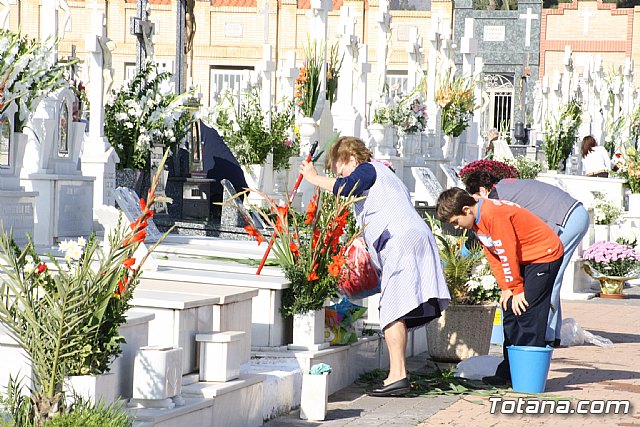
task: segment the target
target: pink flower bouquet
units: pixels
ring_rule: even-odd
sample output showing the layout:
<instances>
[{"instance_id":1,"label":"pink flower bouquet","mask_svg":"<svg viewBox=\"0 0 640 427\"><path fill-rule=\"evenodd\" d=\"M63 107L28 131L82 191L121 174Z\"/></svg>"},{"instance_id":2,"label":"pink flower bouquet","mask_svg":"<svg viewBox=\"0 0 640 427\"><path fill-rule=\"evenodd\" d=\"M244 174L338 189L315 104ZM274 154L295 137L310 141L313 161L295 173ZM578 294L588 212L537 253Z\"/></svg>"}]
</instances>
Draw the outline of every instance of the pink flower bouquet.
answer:
<instances>
[{"instance_id":1,"label":"pink flower bouquet","mask_svg":"<svg viewBox=\"0 0 640 427\"><path fill-rule=\"evenodd\" d=\"M591 270L595 279L602 276L617 277L635 277L640 271L640 254L630 247L613 242L599 241L592 245L584 252L582 256L588 266Z\"/></svg>"}]
</instances>

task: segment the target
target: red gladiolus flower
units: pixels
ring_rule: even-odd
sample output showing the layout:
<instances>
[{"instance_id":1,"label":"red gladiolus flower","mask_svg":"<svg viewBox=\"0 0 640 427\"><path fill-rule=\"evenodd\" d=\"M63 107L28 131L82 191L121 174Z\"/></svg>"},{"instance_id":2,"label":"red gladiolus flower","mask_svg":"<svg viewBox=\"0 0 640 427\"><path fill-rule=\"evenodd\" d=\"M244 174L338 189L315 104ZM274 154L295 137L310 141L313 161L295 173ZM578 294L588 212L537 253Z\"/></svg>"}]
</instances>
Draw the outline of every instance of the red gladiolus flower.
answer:
<instances>
[{"instance_id":1,"label":"red gladiolus flower","mask_svg":"<svg viewBox=\"0 0 640 427\"><path fill-rule=\"evenodd\" d=\"M299 248L298 245L293 242L291 242L289 246L290 249L294 256L298 257L300 256L299 252Z\"/></svg>"},{"instance_id":2,"label":"red gladiolus flower","mask_svg":"<svg viewBox=\"0 0 640 427\"><path fill-rule=\"evenodd\" d=\"M288 215L288 207L286 204L285 206L277 207L277 217L276 221L275 228L277 232L282 233L284 229L284 222L285 222Z\"/></svg>"},{"instance_id":3,"label":"red gladiolus flower","mask_svg":"<svg viewBox=\"0 0 640 427\"><path fill-rule=\"evenodd\" d=\"M133 270L132 266L135 264L136 259L134 258L128 258L124 260L122 264L128 269L131 270Z\"/></svg>"},{"instance_id":4,"label":"red gladiolus flower","mask_svg":"<svg viewBox=\"0 0 640 427\"><path fill-rule=\"evenodd\" d=\"M319 280L319 278L316 273L315 269L308 275L307 280L310 282Z\"/></svg>"},{"instance_id":5,"label":"red gladiolus flower","mask_svg":"<svg viewBox=\"0 0 640 427\"><path fill-rule=\"evenodd\" d=\"M303 222L307 225L311 224L313 221L315 217L317 210L317 201L318 195L316 194L309 203L306 213L306 220Z\"/></svg>"},{"instance_id":6,"label":"red gladiolus flower","mask_svg":"<svg viewBox=\"0 0 640 427\"><path fill-rule=\"evenodd\" d=\"M146 202L147 201L143 198L140 198L140 205L142 212L145 212L147 207Z\"/></svg>"},{"instance_id":7,"label":"red gladiolus flower","mask_svg":"<svg viewBox=\"0 0 640 427\"><path fill-rule=\"evenodd\" d=\"M315 249L317 245L320 236L320 232L318 229L314 229L313 231L312 248L313 249Z\"/></svg>"},{"instance_id":8,"label":"red gladiolus flower","mask_svg":"<svg viewBox=\"0 0 640 427\"><path fill-rule=\"evenodd\" d=\"M334 263L333 263L328 266L328 272L333 278L338 277L338 276L340 272L341 268L338 264Z\"/></svg>"},{"instance_id":9,"label":"red gladiolus flower","mask_svg":"<svg viewBox=\"0 0 640 427\"><path fill-rule=\"evenodd\" d=\"M45 263L41 263L37 266L36 270L37 274L40 274L46 271L47 269L47 267Z\"/></svg>"},{"instance_id":10,"label":"red gladiolus flower","mask_svg":"<svg viewBox=\"0 0 640 427\"><path fill-rule=\"evenodd\" d=\"M129 277L126 275L125 275L122 280L119 280L118 285L118 293L119 295L123 295L126 291L128 287Z\"/></svg>"},{"instance_id":11,"label":"red gladiolus flower","mask_svg":"<svg viewBox=\"0 0 640 427\"><path fill-rule=\"evenodd\" d=\"M248 236L255 238L257 241L259 246L262 242L266 241L265 240L261 234L255 228L250 225L248 225L244 227L245 231L250 235Z\"/></svg>"}]
</instances>

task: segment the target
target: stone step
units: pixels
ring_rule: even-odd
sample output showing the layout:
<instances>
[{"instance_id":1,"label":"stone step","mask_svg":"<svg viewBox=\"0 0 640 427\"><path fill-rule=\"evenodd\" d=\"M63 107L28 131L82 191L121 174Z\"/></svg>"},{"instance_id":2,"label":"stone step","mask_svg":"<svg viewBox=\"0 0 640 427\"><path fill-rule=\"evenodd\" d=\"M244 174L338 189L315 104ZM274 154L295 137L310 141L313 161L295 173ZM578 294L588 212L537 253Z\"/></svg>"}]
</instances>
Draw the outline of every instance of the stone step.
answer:
<instances>
[{"instance_id":1,"label":"stone step","mask_svg":"<svg viewBox=\"0 0 640 427\"><path fill-rule=\"evenodd\" d=\"M199 243L185 244L162 243L158 245L154 251L155 255L162 254L187 255L193 256L226 258L253 259L259 261L261 260L268 245L262 244L259 248L255 243L252 245L237 245L233 244L229 245L220 242L212 245ZM268 258L274 258L273 252L271 252Z\"/></svg>"},{"instance_id":2,"label":"stone step","mask_svg":"<svg viewBox=\"0 0 640 427\"><path fill-rule=\"evenodd\" d=\"M214 403L212 399L194 398L184 398L186 404L169 409L147 409L131 408L127 409L127 413L136 419L134 426L141 427L209 427L214 426L213 409ZM223 424L214 424L221 426Z\"/></svg>"},{"instance_id":3,"label":"stone step","mask_svg":"<svg viewBox=\"0 0 640 427\"><path fill-rule=\"evenodd\" d=\"M202 283L216 285L250 287L261 289L275 289L279 290L288 288L290 283L283 277L263 275L258 276L250 273L238 273L221 271L214 274L210 271L204 270L187 269L174 267L161 267L156 271L144 271L141 277L149 279L156 279L168 281L187 282Z\"/></svg>"},{"instance_id":4,"label":"stone step","mask_svg":"<svg viewBox=\"0 0 640 427\"><path fill-rule=\"evenodd\" d=\"M210 259L189 255L177 255L164 253L163 255L171 255L164 258L155 258L158 266L179 268L182 269L211 271L240 273L256 275L257 268L259 263L257 262L253 265L249 265L231 260L227 261L223 260ZM265 266L261 272L260 276L269 276L284 277L284 272L279 267L271 266Z\"/></svg>"}]
</instances>

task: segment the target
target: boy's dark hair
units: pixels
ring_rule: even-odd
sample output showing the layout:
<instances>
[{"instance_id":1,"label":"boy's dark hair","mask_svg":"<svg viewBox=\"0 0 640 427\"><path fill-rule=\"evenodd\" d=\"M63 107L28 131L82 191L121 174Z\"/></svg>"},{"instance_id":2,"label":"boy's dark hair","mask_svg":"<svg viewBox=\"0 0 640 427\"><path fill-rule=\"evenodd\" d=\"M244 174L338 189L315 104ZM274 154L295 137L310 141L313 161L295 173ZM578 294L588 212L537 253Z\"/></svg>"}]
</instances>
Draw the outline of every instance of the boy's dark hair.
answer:
<instances>
[{"instance_id":1,"label":"boy's dark hair","mask_svg":"<svg viewBox=\"0 0 640 427\"><path fill-rule=\"evenodd\" d=\"M475 194L479 192L480 187L484 187L490 192L493 188L501 179L489 171L483 170L477 170L468 174L465 178L465 184L467 191L471 194Z\"/></svg>"},{"instance_id":2,"label":"boy's dark hair","mask_svg":"<svg viewBox=\"0 0 640 427\"><path fill-rule=\"evenodd\" d=\"M442 221L448 223L453 216L463 215L463 206L473 206L478 202L466 191L458 187L454 187L442 192L437 200L436 209L436 216Z\"/></svg>"}]
</instances>

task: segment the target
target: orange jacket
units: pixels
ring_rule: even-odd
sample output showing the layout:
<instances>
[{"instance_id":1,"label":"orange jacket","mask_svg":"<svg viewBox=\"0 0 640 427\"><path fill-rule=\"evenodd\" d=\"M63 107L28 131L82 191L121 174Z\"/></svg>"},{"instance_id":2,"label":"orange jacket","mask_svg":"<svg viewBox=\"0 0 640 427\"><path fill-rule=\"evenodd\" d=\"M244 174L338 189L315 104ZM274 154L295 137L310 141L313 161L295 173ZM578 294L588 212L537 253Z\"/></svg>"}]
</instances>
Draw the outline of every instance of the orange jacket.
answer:
<instances>
[{"instance_id":1,"label":"orange jacket","mask_svg":"<svg viewBox=\"0 0 640 427\"><path fill-rule=\"evenodd\" d=\"M549 226L531 212L512 202L486 199L478 201L478 213L474 226L474 230L484 247L485 253L499 286L504 290L511 289L514 295L524 292L524 282L520 272L520 265L546 263L554 261L562 257L564 253L563 245L558 237Z\"/></svg>"}]
</instances>

